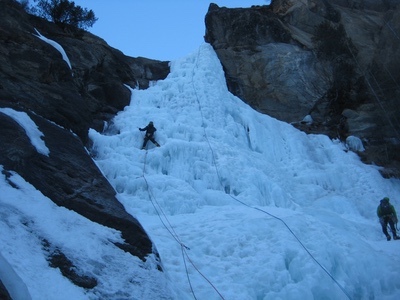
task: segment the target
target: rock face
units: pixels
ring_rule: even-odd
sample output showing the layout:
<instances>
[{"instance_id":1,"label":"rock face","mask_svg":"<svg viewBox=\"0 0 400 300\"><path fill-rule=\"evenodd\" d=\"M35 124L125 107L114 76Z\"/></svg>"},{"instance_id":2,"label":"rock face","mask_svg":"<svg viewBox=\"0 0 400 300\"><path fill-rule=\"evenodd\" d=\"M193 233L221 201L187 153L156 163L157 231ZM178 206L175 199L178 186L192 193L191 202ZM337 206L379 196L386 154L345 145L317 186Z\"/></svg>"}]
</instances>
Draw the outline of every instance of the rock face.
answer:
<instances>
[{"instance_id":1,"label":"rock face","mask_svg":"<svg viewBox=\"0 0 400 300\"><path fill-rule=\"evenodd\" d=\"M273 0L269 6L258 6L230 9L211 4L205 19L206 27L205 40L211 44L217 53L225 70L228 87L231 92L261 112L290 123L307 132L328 134L331 138L340 138L344 140L349 135L357 136L363 140L366 151L359 154L365 162L384 166L383 175L400 177L400 115L399 111L400 77L398 70L400 66L400 1L346 0ZM311 115L314 122L306 125L301 122L306 115Z\"/></svg>"},{"instance_id":2,"label":"rock face","mask_svg":"<svg viewBox=\"0 0 400 300\"><path fill-rule=\"evenodd\" d=\"M165 78L169 71L168 62L161 62L143 58L132 58L126 56L118 50L111 48L101 39L87 32L63 31L53 23L46 22L42 19L27 14L12 1L1 0L0 24L1 28L0 63L1 67L0 80L0 101L8 103L15 103L26 110L31 110L65 128L71 130L85 141L89 127L101 130L103 123L128 104L130 100L130 90L125 86L147 88L150 81ZM62 46L67 54L72 66L72 71L68 66L57 49L51 45L38 38L36 30L45 37L53 40Z\"/></svg>"},{"instance_id":3,"label":"rock face","mask_svg":"<svg viewBox=\"0 0 400 300\"><path fill-rule=\"evenodd\" d=\"M138 221L128 214L116 198L114 190L103 176L85 149L88 138L88 129L93 128L101 131L105 123L130 102L130 88L147 88L150 81L165 78L169 72L169 63L142 58L132 58L109 46L101 39L87 32L63 31L55 25L37 17L27 14L17 2L12 0L0 0L0 163L4 168L5 176L11 171L16 172L43 194L59 205L72 210L93 221L120 231L125 243L116 246L144 261L149 254L157 253L150 239ZM49 157L38 153L31 143L23 128L4 112L4 108L27 113L44 135L44 141L50 152ZM72 264L62 253L58 253L51 260L53 265L63 270L69 270L70 280L81 286L89 287L96 283L93 278L84 279L78 278L70 272ZM58 49L38 37L38 32L45 37L58 43L65 51L71 64L70 68ZM45 241L50 245L52 241Z\"/></svg>"}]
</instances>

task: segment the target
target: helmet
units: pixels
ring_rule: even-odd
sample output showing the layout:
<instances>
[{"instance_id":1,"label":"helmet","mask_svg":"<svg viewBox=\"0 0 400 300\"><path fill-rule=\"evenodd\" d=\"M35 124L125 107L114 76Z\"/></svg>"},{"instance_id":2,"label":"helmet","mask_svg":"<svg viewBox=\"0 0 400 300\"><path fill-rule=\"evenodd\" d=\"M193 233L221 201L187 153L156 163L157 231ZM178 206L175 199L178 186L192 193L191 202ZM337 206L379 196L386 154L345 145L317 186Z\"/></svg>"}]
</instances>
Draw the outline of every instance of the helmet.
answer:
<instances>
[{"instance_id":1,"label":"helmet","mask_svg":"<svg viewBox=\"0 0 400 300\"><path fill-rule=\"evenodd\" d=\"M381 201L382 202L389 202L389 198L388 197L384 197Z\"/></svg>"},{"instance_id":2,"label":"helmet","mask_svg":"<svg viewBox=\"0 0 400 300\"><path fill-rule=\"evenodd\" d=\"M148 123L151 125L153 125L153 122L151 121Z\"/></svg>"}]
</instances>

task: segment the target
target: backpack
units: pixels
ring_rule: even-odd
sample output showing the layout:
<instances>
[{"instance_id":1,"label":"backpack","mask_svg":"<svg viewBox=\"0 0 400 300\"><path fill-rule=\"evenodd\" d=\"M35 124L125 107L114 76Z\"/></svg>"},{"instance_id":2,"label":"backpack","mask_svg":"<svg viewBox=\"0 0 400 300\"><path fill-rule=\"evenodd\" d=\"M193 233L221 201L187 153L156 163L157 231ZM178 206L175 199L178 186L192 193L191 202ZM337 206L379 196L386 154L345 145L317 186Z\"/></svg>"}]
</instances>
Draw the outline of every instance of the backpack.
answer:
<instances>
[{"instance_id":1,"label":"backpack","mask_svg":"<svg viewBox=\"0 0 400 300\"><path fill-rule=\"evenodd\" d=\"M391 215L393 213L392 208L389 202L382 202L380 205L380 211L382 216Z\"/></svg>"}]
</instances>

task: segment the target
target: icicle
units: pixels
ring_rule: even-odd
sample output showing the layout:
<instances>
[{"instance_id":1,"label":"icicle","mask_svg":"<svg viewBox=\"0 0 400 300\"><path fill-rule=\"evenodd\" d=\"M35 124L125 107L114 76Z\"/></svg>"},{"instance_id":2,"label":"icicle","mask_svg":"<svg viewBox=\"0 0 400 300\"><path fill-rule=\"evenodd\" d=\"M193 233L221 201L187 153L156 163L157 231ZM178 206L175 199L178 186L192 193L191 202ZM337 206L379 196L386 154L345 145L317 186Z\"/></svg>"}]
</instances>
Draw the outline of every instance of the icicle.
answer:
<instances>
[{"instance_id":1,"label":"icicle","mask_svg":"<svg viewBox=\"0 0 400 300\"><path fill-rule=\"evenodd\" d=\"M35 36L36 36L45 42L51 45L52 46L61 53L62 56L64 61L68 64L69 67L72 71L72 67L68 57L61 45L56 42L41 35L39 31L35 28L35 30L37 33L37 35L33 34Z\"/></svg>"}]
</instances>

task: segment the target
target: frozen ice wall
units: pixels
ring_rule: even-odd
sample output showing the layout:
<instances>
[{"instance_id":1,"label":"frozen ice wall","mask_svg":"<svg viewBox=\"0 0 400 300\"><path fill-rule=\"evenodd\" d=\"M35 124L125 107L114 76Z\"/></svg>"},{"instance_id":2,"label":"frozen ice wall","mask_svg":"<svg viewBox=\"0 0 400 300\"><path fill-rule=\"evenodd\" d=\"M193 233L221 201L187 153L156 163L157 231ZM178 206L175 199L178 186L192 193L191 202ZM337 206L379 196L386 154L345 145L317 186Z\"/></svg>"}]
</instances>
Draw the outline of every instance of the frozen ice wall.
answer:
<instances>
[{"instance_id":1,"label":"frozen ice wall","mask_svg":"<svg viewBox=\"0 0 400 300\"><path fill-rule=\"evenodd\" d=\"M172 63L170 76L146 90L132 90L131 105L117 115L104 133L90 132L90 137L94 141L93 154L97 163L118 193L118 198L132 215L138 218L155 243L161 256L165 270L181 299L229 299L396 299L400 297L399 257L400 242L387 242L380 230L375 213L379 200L385 196L391 197L393 204L400 209L400 185L398 180L382 179L376 167L362 164L356 154L347 151L345 146L322 135L307 135L287 124L257 112L228 92L222 68L211 46L204 44L194 53ZM155 137L162 147L156 148L149 142L147 151L140 150L144 134L137 128L146 126L152 120L157 130Z\"/></svg>"}]
</instances>

